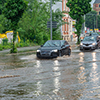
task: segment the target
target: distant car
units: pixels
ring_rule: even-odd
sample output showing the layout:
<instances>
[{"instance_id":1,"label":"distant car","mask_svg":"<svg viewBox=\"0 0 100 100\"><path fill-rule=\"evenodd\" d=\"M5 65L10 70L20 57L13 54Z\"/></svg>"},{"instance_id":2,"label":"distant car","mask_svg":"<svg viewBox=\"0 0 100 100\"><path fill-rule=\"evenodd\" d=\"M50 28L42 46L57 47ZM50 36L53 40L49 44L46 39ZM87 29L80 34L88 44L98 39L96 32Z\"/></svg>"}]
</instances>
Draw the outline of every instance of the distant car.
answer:
<instances>
[{"instance_id":1,"label":"distant car","mask_svg":"<svg viewBox=\"0 0 100 100\"><path fill-rule=\"evenodd\" d=\"M91 35L90 36L96 37L96 38L100 35L98 33L94 32L89 34Z\"/></svg>"},{"instance_id":2,"label":"distant car","mask_svg":"<svg viewBox=\"0 0 100 100\"><path fill-rule=\"evenodd\" d=\"M91 36L87 36L87 38L86 36L80 44L80 48L81 52L83 50L95 50L97 48L98 44L95 38L96 37Z\"/></svg>"},{"instance_id":3,"label":"distant car","mask_svg":"<svg viewBox=\"0 0 100 100\"><path fill-rule=\"evenodd\" d=\"M84 39L85 35L83 34L80 35L80 40L82 41Z\"/></svg>"},{"instance_id":4,"label":"distant car","mask_svg":"<svg viewBox=\"0 0 100 100\"><path fill-rule=\"evenodd\" d=\"M90 35L90 33L85 33L85 37Z\"/></svg>"},{"instance_id":5,"label":"distant car","mask_svg":"<svg viewBox=\"0 0 100 100\"><path fill-rule=\"evenodd\" d=\"M56 57L66 55L70 56L71 54L71 50L70 46L67 41L63 40L48 40L47 42L38 49L36 54L37 56L37 58L58 58Z\"/></svg>"}]
</instances>

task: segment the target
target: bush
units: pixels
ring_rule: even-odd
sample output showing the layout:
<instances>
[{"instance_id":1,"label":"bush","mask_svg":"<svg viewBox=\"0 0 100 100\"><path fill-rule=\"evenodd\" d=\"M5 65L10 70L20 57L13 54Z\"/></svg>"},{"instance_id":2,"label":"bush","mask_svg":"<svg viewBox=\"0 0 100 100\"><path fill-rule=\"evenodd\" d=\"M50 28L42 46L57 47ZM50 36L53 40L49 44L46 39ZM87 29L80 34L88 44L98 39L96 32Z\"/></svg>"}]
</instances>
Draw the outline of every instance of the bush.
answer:
<instances>
[{"instance_id":1,"label":"bush","mask_svg":"<svg viewBox=\"0 0 100 100\"><path fill-rule=\"evenodd\" d=\"M10 50L10 53L17 53L17 47L14 47L14 51L13 48Z\"/></svg>"},{"instance_id":2,"label":"bush","mask_svg":"<svg viewBox=\"0 0 100 100\"><path fill-rule=\"evenodd\" d=\"M9 45L3 45L3 47L2 45L3 49L8 49L12 47Z\"/></svg>"},{"instance_id":3,"label":"bush","mask_svg":"<svg viewBox=\"0 0 100 100\"><path fill-rule=\"evenodd\" d=\"M5 38L1 41L3 41L3 45L6 45L8 42L8 38Z\"/></svg>"},{"instance_id":4,"label":"bush","mask_svg":"<svg viewBox=\"0 0 100 100\"><path fill-rule=\"evenodd\" d=\"M30 41L28 40L26 40L24 46L29 46L30 45Z\"/></svg>"},{"instance_id":5,"label":"bush","mask_svg":"<svg viewBox=\"0 0 100 100\"><path fill-rule=\"evenodd\" d=\"M3 49L3 47L0 43L0 51L4 50Z\"/></svg>"}]
</instances>

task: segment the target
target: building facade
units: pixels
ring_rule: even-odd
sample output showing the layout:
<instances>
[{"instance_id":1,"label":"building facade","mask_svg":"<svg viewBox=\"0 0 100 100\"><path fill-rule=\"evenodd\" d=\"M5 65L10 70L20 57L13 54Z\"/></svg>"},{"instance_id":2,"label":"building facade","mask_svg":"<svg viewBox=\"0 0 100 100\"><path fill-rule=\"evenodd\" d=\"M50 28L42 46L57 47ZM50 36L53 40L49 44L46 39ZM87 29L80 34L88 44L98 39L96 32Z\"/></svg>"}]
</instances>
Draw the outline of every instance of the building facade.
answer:
<instances>
[{"instance_id":1,"label":"building facade","mask_svg":"<svg viewBox=\"0 0 100 100\"><path fill-rule=\"evenodd\" d=\"M97 15L100 15L100 0L95 0L94 4L93 5L93 10L97 11Z\"/></svg>"},{"instance_id":2,"label":"building facade","mask_svg":"<svg viewBox=\"0 0 100 100\"><path fill-rule=\"evenodd\" d=\"M72 25L73 27L72 22L73 20L72 19L67 12L69 12L71 10L66 6L67 0L62 0L62 11L64 11L64 15L65 15L62 19L69 24L64 24L62 27L62 32L63 40L71 41L69 40L71 40L72 32Z\"/></svg>"}]
</instances>

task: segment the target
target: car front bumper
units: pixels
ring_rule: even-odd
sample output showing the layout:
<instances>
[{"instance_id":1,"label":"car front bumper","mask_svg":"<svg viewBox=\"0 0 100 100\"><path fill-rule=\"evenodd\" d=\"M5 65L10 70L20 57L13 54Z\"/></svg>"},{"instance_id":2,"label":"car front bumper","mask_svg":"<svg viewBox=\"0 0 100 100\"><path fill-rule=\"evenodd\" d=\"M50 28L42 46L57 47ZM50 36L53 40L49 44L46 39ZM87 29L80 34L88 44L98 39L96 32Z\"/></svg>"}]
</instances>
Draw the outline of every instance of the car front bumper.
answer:
<instances>
[{"instance_id":1,"label":"car front bumper","mask_svg":"<svg viewBox=\"0 0 100 100\"><path fill-rule=\"evenodd\" d=\"M89 46L84 45L80 45L80 50L92 50L96 49L96 45L87 45Z\"/></svg>"},{"instance_id":2,"label":"car front bumper","mask_svg":"<svg viewBox=\"0 0 100 100\"><path fill-rule=\"evenodd\" d=\"M38 58L55 58L59 56L58 52L53 52L45 53L37 52L37 54L36 54Z\"/></svg>"}]
</instances>

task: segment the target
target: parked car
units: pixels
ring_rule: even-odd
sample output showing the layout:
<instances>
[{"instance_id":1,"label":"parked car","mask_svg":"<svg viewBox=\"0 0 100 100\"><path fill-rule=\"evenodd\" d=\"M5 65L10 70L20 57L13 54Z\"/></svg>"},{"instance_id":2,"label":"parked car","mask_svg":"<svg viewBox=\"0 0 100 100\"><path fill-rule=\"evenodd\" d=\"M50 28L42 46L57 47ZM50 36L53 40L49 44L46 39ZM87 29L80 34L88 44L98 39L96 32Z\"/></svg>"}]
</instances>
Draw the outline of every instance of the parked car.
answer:
<instances>
[{"instance_id":1,"label":"parked car","mask_svg":"<svg viewBox=\"0 0 100 100\"><path fill-rule=\"evenodd\" d=\"M71 54L71 50L70 46L67 41L63 40L48 40L47 42L38 49L36 54L37 56L37 58L49 58L47 57L52 58L58 58L56 57L66 55L70 56Z\"/></svg>"},{"instance_id":2,"label":"parked car","mask_svg":"<svg viewBox=\"0 0 100 100\"><path fill-rule=\"evenodd\" d=\"M80 35L80 40L82 41L84 39L85 35L83 34Z\"/></svg>"},{"instance_id":3,"label":"parked car","mask_svg":"<svg viewBox=\"0 0 100 100\"><path fill-rule=\"evenodd\" d=\"M90 35L90 33L85 33L85 37Z\"/></svg>"},{"instance_id":4,"label":"parked car","mask_svg":"<svg viewBox=\"0 0 100 100\"><path fill-rule=\"evenodd\" d=\"M83 50L95 50L97 48L98 44L95 38L96 37L91 36L87 36L87 38L86 36L80 44L80 48L81 52Z\"/></svg>"}]
</instances>

